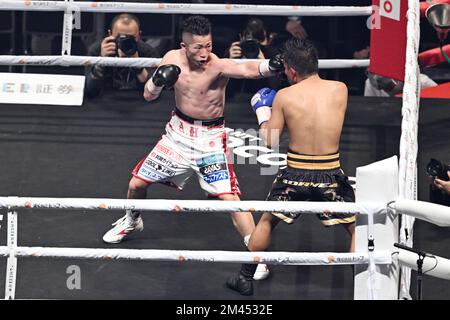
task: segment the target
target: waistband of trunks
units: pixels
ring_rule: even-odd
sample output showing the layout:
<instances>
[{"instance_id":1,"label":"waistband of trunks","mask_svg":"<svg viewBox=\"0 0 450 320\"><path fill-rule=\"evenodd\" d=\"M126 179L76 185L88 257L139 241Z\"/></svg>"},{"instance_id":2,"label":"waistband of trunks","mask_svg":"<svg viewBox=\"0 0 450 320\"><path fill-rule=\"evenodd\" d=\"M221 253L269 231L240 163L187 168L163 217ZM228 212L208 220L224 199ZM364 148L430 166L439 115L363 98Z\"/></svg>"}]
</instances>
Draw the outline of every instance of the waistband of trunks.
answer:
<instances>
[{"instance_id":1,"label":"waistband of trunks","mask_svg":"<svg viewBox=\"0 0 450 320\"><path fill-rule=\"evenodd\" d=\"M300 154L289 149L287 156L287 162L288 166L294 168L298 169L313 170L323 170L340 169L339 152L331 154L323 155L310 155Z\"/></svg>"},{"instance_id":2,"label":"waistband of trunks","mask_svg":"<svg viewBox=\"0 0 450 320\"><path fill-rule=\"evenodd\" d=\"M220 117L218 118L205 120L197 119L191 117L186 115L179 110L179 109L175 107L174 111L177 116L183 120L195 125L199 125L208 127L213 126L220 126L224 125L224 117Z\"/></svg>"}]
</instances>

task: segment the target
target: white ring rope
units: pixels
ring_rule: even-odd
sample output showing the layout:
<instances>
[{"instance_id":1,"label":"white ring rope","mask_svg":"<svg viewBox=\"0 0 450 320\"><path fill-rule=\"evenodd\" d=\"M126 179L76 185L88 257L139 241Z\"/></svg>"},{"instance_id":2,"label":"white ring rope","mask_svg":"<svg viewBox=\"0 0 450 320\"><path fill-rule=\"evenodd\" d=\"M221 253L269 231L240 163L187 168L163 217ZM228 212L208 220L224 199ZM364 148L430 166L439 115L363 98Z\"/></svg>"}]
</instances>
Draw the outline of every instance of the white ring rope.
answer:
<instances>
[{"instance_id":1,"label":"white ring rope","mask_svg":"<svg viewBox=\"0 0 450 320\"><path fill-rule=\"evenodd\" d=\"M424 257L423 262L422 271L424 275L428 275L443 279L450 280L450 260L437 256L428 254ZM398 261L403 267L407 267L412 269L417 270L417 266L418 254L416 253L401 249L397 249L398 253L397 257Z\"/></svg>"},{"instance_id":2,"label":"white ring rope","mask_svg":"<svg viewBox=\"0 0 450 320\"><path fill-rule=\"evenodd\" d=\"M245 263L260 263L280 265L342 265L367 264L369 259L366 253L309 252L261 252L231 251L217 251L167 250L143 249L111 249L89 248L68 248L46 247L15 247L15 257L41 257L64 258L87 259L119 259L149 261L174 261L183 262L187 261L208 262ZM375 254L375 260L377 264L392 264L392 253L380 251ZM8 256L10 251L5 245L0 248L0 256Z\"/></svg>"},{"instance_id":3,"label":"white ring rope","mask_svg":"<svg viewBox=\"0 0 450 320\"><path fill-rule=\"evenodd\" d=\"M18 233L17 222L18 222L17 215L17 211L12 211L8 207L8 219L7 226L8 224L7 235L7 246L2 248L7 251L5 256L7 256L6 276L5 283L5 299L14 299L15 295L17 272L17 260L16 253Z\"/></svg>"},{"instance_id":4,"label":"white ring rope","mask_svg":"<svg viewBox=\"0 0 450 320\"><path fill-rule=\"evenodd\" d=\"M408 0L407 21L407 30L406 35L407 39L406 50L405 73L402 103L402 118L399 154L399 197L415 200L417 199L417 164L418 142L419 102L420 95L418 55L420 36L420 13L418 0ZM400 242L410 247L413 247L413 235L414 217L406 216L401 218L400 238ZM410 285L410 270L404 267L401 268L400 292L401 298L411 298L409 293Z\"/></svg>"},{"instance_id":5,"label":"white ring rope","mask_svg":"<svg viewBox=\"0 0 450 320\"><path fill-rule=\"evenodd\" d=\"M181 212L185 211L206 212L234 212L238 211L263 212L269 211L274 212L283 212L287 213L291 212L310 213L314 214L327 213L331 214L336 213L367 214L371 212L374 214L385 214L387 210L387 205L379 202L362 202L358 203L344 202L305 202L295 201L290 202L262 201L245 201L197 200L182 200L148 199L136 200L122 199L70 198L0 197L0 207L46 209L44 208L99 210L99 209L118 210L130 209L152 211L166 211Z\"/></svg>"},{"instance_id":6,"label":"white ring rope","mask_svg":"<svg viewBox=\"0 0 450 320\"><path fill-rule=\"evenodd\" d=\"M145 67L157 67L162 59L160 58L127 58L109 57L87 56L71 56L67 55L55 56L30 56L0 55L0 65L28 65L51 66L57 65L62 66L83 66L92 65L111 66L134 67L138 68ZM319 62L319 68L324 69L353 68L365 68L369 66L369 59L321 59ZM239 64L251 61L256 61L261 62L261 59L231 59Z\"/></svg>"},{"instance_id":7,"label":"white ring rope","mask_svg":"<svg viewBox=\"0 0 450 320\"><path fill-rule=\"evenodd\" d=\"M450 227L450 207L427 202L426 202L401 198L397 199L394 206L397 213L401 213L411 217L417 218L434 224L439 226L446 227Z\"/></svg>"},{"instance_id":8,"label":"white ring rope","mask_svg":"<svg viewBox=\"0 0 450 320\"><path fill-rule=\"evenodd\" d=\"M26 0L22 1L2 0L0 3L0 10L44 11L65 11L68 9L81 12L117 12L144 13L188 14L215 14L238 15L260 15L283 16L294 16L298 15L305 16L368 16L372 14L372 6L311 6L265 5L211 4L175 3L126 3L118 2L110 3L69 1L71 2L55 1L34 1Z\"/></svg>"}]
</instances>

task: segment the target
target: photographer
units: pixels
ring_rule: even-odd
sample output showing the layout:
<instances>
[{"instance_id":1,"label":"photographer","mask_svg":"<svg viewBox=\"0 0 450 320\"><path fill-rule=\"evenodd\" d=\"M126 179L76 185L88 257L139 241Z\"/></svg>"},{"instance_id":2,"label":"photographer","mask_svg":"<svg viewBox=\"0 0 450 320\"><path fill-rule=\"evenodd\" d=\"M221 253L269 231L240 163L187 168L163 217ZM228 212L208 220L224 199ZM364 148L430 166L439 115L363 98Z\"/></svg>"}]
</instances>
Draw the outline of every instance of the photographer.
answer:
<instances>
[{"instance_id":1,"label":"photographer","mask_svg":"<svg viewBox=\"0 0 450 320\"><path fill-rule=\"evenodd\" d=\"M240 35L240 41L233 42L223 55L224 58L237 59L269 59L273 58L281 52L271 44L272 40L271 35L268 35L267 30L262 20L257 18L251 18L246 24ZM235 79L230 80L229 92L234 92L238 91L243 92L254 92L263 87L270 87L277 90L288 85L287 81L279 77L271 77L271 78L248 81Z\"/></svg>"},{"instance_id":2,"label":"photographer","mask_svg":"<svg viewBox=\"0 0 450 320\"><path fill-rule=\"evenodd\" d=\"M427 165L427 173L430 177L430 202L448 206L450 206L450 165L446 165L436 159L432 159Z\"/></svg>"},{"instance_id":3,"label":"photographer","mask_svg":"<svg viewBox=\"0 0 450 320\"><path fill-rule=\"evenodd\" d=\"M88 49L88 56L117 57L127 57L131 58L146 57L156 57L155 51L152 47L141 40L140 22L136 16L129 14L121 14L114 17L111 23L111 29L107 31L109 35L100 42L95 43ZM121 90L137 90L142 91L145 83L150 77L152 73L152 68L106 67L97 65L85 67L86 81L85 93L89 99L100 95L106 87Z\"/></svg>"}]
</instances>

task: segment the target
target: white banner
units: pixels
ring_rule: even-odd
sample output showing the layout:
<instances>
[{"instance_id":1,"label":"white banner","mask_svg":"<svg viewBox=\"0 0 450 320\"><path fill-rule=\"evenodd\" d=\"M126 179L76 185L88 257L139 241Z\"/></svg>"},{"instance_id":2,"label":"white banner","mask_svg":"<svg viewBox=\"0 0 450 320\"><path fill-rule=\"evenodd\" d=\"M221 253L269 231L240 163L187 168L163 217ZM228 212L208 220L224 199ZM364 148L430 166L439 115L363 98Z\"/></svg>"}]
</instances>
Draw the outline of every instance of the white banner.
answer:
<instances>
[{"instance_id":1,"label":"white banner","mask_svg":"<svg viewBox=\"0 0 450 320\"><path fill-rule=\"evenodd\" d=\"M65 75L43 74L7 73L0 73L0 103L17 104L33 104L58 105L81 106L83 102L83 95L85 80L85 76Z\"/></svg>"}]
</instances>

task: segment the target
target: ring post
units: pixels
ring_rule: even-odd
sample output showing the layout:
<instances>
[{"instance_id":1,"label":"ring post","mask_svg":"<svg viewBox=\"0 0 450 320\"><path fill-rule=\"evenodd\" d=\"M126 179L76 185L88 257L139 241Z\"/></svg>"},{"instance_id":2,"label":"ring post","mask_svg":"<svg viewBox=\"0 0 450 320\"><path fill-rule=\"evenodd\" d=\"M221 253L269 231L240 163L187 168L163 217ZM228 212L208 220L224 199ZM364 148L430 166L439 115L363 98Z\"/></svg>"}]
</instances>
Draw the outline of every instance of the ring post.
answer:
<instances>
[{"instance_id":1,"label":"ring post","mask_svg":"<svg viewBox=\"0 0 450 320\"><path fill-rule=\"evenodd\" d=\"M356 199L358 202L365 201L382 202L387 203L397 198L398 192L398 161L396 156L370 164L366 166L357 168L356 175L357 184L356 193ZM375 270L371 270L369 265L355 265L354 296L354 300L366 300L370 298L380 300L398 300L399 269L397 260L390 265L376 265ZM355 240L356 252L368 252L368 241L372 240L374 250L392 250L392 244L398 241L398 220L397 215L388 214L384 216L374 215L373 220L372 233L369 229L369 221L368 217L361 215L357 216L355 232ZM373 235L373 239L368 239L368 235Z\"/></svg>"}]
</instances>

